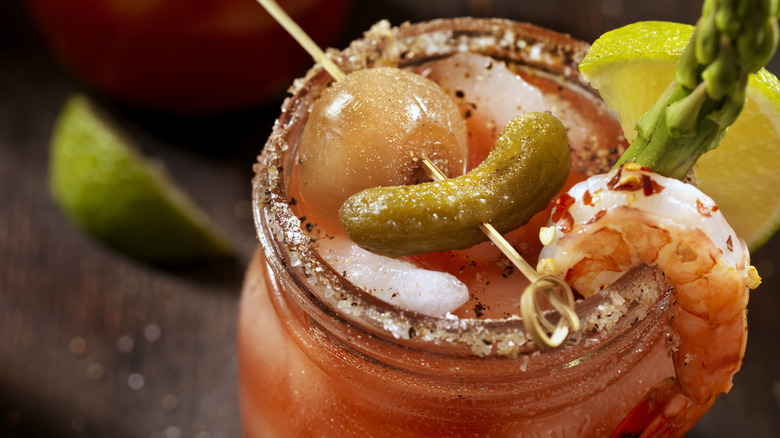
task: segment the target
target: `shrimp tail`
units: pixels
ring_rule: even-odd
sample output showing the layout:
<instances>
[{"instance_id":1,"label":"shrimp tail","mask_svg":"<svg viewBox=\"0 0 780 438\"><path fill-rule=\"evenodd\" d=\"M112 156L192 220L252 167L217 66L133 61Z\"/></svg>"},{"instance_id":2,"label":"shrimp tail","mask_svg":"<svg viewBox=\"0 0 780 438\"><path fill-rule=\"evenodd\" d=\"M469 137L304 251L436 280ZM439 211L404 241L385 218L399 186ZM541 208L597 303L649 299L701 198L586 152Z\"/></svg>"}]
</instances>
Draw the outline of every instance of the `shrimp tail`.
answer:
<instances>
[{"instance_id":1,"label":"shrimp tail","mask_svg":"<svg viewBox=\"0 0 780 438\"><path fill-rule=\"evenodd\" d=\"M670 377L663 380L651 388L643 398L626 416L612 433L609 438L627 438L639 437L646 430L648 430L651 423L658 424L653 420L658 418L664 407L676 392L677 384L675 378ZM653 428L657 431L657 427Z\"/></svg>"},{"instance_id":2,"label":"shrimp tail","mask_svg":"<svg viewBox=\"0 0 780 438\"><path fill-rule=\"evenodd\" d=\"M714 401L714 397L707 403L701 404L694 401L682 393L677 378L669 377L654 385L643 398L626 416L612 433L609 438L660 438L680 436L690 429L698 418L706 412Z\"/></svg>"}]
</instances>

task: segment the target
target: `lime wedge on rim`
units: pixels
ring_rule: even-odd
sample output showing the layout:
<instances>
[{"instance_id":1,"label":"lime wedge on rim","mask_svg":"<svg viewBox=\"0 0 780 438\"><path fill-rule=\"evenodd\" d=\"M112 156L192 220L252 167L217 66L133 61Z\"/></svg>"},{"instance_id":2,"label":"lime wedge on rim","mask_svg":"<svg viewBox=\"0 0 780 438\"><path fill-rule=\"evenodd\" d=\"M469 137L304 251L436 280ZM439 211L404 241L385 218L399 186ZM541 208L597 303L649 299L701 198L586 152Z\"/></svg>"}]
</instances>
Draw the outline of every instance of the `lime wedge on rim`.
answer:
<instances>
[{"instance_id":1,"label":"lime wedge on rim","mask_svg":"<svg viewBox=\"0 0 780 438\"><path fill-rule=\"evenodd\" d=\"M159 164L146 158L107 116L101 113L94 103L82 95L74 95L65 104L60 113L53 132L49 168L49 184L54 199L70 219L87 233L114 249L139 259L156 264L181 264L232 256L233 251L228 240L207 216L169 177Z\"/></svg>"},{"instance_id":2,"label":"lime wedge on rim","mask_svg":"<svg viewBox=\"0 0 780 438\"><path fill-rule=\"evenodd\" d=\"M753 250L765 243L780 226L780 151L780 80L763 68L750 78L746 105L736 122L732 125L718 148L703 155L697 162L694 168L700 189L713 198L735 231ZM606 103L618 116L626 138L630 141L636 136L634 127L638 119L652 106L673 80L677 62L694 30L693 26L667 22L650 21L631 24L606 33L595 41L579 68L583 75L599 92Z\"/></svg>"}]
</instances>

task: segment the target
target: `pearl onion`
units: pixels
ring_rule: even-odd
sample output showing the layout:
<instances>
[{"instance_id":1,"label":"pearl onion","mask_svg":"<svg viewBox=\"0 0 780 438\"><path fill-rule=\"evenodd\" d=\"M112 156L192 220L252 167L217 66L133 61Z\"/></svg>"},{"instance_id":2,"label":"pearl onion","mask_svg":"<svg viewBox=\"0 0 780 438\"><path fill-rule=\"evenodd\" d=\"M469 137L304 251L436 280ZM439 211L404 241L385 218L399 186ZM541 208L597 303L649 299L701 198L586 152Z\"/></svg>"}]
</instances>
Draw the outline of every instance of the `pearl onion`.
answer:
<instances>
[{"instance_id":1,"label":"pearl onion","mask_svg":"<svg viewBox=\"0 0 780 438\"><path fill-rule=\"evenodd\" d=\"M414 184L428 179L416 159L424 154L431 158L450 178L463 174L467 163L467 132L465 123L455 104L438 84L417 74L396 68L378 67L353 72L327 89L313 105L298 148L298 173L303 201L319 217L319 221L328 223L332 227L338 227L338 209L349 196L369 187Z\"/></svg>"}]
</instances>

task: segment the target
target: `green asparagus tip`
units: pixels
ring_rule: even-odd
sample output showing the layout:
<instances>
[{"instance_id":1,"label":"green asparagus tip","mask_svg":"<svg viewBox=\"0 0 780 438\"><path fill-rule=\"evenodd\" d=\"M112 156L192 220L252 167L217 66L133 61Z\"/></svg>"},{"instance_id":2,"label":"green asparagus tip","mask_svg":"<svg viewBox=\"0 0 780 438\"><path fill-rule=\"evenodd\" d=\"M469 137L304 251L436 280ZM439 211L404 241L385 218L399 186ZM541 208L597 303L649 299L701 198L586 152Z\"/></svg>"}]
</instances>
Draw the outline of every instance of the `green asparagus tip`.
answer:
<instances>
[{"instance_id":1,"label":"green asparagus tip","mask_svg":"<svg viewBox=\"0 0 780 438\"><path fill-rule=\"evenodd\" d=\"M698 158L704 153L718 146L728 127L735 121L745 104L748 75L758 71L773 57L778 44L778 0L706 0L695 31L679 62L675 80L670 89L637 123L637 136L617 164L634 161L643 166L652 168L656 173L681 179L686 177Z\"/></svg>"}]
</instances>

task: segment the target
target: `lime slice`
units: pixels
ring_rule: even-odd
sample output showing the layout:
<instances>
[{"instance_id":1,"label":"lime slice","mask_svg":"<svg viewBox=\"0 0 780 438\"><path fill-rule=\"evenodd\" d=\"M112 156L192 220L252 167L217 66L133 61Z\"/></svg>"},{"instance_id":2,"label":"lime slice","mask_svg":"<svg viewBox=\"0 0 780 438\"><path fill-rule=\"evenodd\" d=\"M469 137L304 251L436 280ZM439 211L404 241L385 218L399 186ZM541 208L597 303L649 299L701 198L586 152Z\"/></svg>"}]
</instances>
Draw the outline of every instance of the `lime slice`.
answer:
<instances>
[{"instance_id":1,"label":"lime slice","mask_svg":"<svg viewBox=\"0 0 780 438\"><path fill-rule=\"evenodd\" d=\"M747 103L740 116L732 126L718 148L703 155L694 167L701 190L713 198L739 236L753 249L764 243L780 226L780 148L780 81L773 75L763 69L750 78ZM608 32L595 41L580 67L582 74L599 92L606 103L618 116L625 135L630 141L636 136L635 123L652 106L673 80L676 70L676 63L694 30L694 26L665 22L639 22Z\"/></svg>"},{"instance_id":2,"label":"lime slice","mask_svg":"<svg viewBox=\"0 0 780 438\"><path fill-rule=\"evenodd\" d=\"M50 187L54 198L70 219L88 233L112 248L142 260L159 264L183 264L207 259L231 256L233 252L227 239L210 220L169 178L159 164L146 159L107 117L103 116L89 99L81 95L74 95L66 103L61 111L54 129L49 169Z\"/></svg>"}]
</instances>

